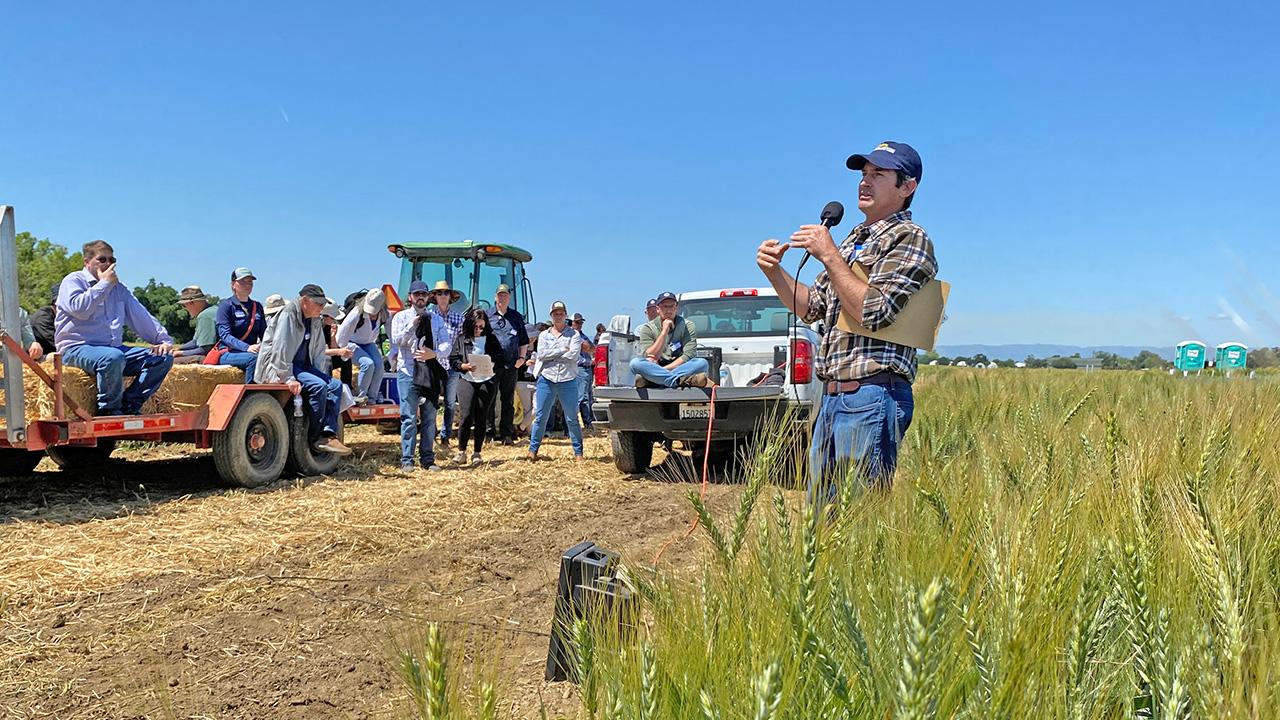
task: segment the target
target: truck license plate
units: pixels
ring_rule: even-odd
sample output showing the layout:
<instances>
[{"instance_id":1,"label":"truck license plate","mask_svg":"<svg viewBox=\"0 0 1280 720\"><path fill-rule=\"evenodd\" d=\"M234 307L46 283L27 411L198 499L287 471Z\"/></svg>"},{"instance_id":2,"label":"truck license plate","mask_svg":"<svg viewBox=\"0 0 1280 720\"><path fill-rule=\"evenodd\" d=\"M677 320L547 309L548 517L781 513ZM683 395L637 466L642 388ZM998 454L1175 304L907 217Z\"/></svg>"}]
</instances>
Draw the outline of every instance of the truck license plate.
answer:
<instances>
[{"instance_id":1,"label":"truck license plate","mask_svg":"<svg viewBox=\"0 0 1280 720\"><path fill-rule=\"evenodd\" d=\"M706 403L680 403L679 408L679 419L684 420L705 419L709 419L710 415L710 405Z\"/></svg>"}]
</instances>

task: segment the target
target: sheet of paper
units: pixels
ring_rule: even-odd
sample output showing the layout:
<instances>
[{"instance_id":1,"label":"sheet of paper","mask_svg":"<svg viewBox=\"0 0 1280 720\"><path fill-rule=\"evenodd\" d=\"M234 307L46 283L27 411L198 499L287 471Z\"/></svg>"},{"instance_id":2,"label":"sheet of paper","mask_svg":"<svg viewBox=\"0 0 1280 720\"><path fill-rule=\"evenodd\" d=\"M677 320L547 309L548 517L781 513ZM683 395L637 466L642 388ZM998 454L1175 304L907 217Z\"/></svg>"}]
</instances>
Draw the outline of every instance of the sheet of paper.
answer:
<instances>
[{"instance_id":1,"label":"sheet of paper","mask_svg":"<svg viewBox=\"0 0 1280 720\"><path fill-rule=\"evenodd\" d=\"M483 382L493 377L495 373L492 360L488 355L482 354L468 354L466 362L474 366L474 370L468 373L470 382Z\"/></svg>"}]
</instances>

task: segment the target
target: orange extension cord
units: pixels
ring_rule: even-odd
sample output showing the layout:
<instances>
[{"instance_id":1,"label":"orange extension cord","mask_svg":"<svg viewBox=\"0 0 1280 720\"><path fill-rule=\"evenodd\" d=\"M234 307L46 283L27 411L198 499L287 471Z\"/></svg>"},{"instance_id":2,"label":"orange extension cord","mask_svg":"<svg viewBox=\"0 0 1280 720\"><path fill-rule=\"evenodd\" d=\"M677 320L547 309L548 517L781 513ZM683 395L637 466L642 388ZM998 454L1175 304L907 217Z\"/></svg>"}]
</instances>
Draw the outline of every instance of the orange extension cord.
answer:
<instances>
[{"instance_id":1,"label":"orange extension cord","mask_svg":"<svg viewBox=\"0 0 1280 720\"><path fill-rule=\"evenodd\" d=\"M710 444L715 416L715 406L717 386L712 385L710 395L710 405L705 448L703 462L700 495L700 500L705 501L708 484L708 464L710 452ZM652 564L656 567L660 559L670 545L678 539L688 539L699 525L699 517L695 514L693 521L683 535L669 539L654 556Z\"/></svg>"}]
</instances>

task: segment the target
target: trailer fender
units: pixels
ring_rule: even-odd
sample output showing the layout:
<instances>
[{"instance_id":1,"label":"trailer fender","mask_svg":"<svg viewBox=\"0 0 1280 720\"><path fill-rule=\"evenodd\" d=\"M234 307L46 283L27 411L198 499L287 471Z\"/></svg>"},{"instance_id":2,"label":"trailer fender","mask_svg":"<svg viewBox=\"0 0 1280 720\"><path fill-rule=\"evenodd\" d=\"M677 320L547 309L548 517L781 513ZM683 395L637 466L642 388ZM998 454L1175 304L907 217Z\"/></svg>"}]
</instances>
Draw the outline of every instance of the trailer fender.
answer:
<instances>
[{"instance_id":1,"label":"trailer fender","mask_svg":"<svg viewBox=\"0 0 1280 720\"><path fill-rule=\"evenodd\" d=\"M293 396L284 384L259 385L223 384L217 386L208 401L208 414L207 432L223 432L229 425L232 417L242 401L250 393L266 393L272 395L283 409Z\"/></svg>"}]
</instances>

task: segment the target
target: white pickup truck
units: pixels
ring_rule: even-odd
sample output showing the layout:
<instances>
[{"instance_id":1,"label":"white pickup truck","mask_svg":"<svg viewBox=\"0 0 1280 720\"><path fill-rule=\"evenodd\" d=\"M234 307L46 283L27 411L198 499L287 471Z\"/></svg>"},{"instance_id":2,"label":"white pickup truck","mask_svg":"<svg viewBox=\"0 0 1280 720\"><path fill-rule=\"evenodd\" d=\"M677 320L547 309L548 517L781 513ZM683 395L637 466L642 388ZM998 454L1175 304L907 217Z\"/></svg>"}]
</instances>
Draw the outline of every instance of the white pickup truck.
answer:
<instances>
[{"instance_id":1,"label":"white pickup truck","mask_svg":"<svg viewBox=\"0 0 1280 720\"><path fill-rule=\"evenodd\" d=\"M790 417L806 433L822 393L813 368L820 337L816 329L800 322L784 306L771 287L687 292L680 295L680 315L693 322L697 332L699 356L707 358L711 366L710 377L718 382L710 447L706 441L711 408L711 388L636 388L629 361L643 352L628 316L615 316L596 347L593 415L596 422L609 428L615 464L623 473L641 473L649 467L655 442L676 441L695 454L729 455L759 430L761 421L782 409L780 402L794 406ZM771 371L776 371L772 384L752 382Z\"/></svg>"}]
</instances>

